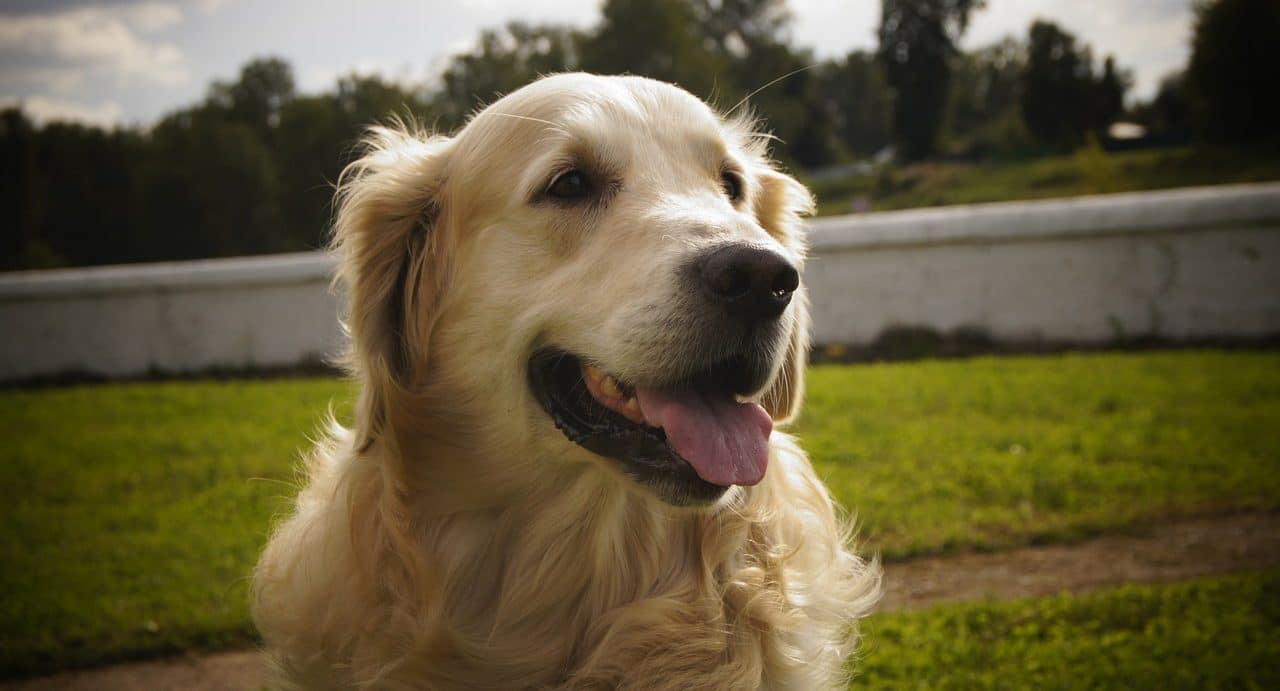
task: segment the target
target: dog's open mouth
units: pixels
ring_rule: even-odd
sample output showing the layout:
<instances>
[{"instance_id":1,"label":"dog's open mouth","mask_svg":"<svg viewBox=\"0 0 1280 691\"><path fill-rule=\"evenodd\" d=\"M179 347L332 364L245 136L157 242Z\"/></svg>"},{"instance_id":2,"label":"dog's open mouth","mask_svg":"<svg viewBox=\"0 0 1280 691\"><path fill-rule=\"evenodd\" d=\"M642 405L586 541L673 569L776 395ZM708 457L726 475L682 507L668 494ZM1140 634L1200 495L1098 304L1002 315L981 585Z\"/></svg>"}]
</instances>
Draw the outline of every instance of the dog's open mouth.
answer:
<instances>
[{"instance_id":1,"label":"dog's open mouth","mask_svg":"<svg viewBox=\"0 0 1280 691\"><path fill-rule=\"evenodd\" d=\"M758 403L738 401L738 395L750 392L763 377L745 358L730 358L716 363L679 382L658 386L628 384L606 371L562 350L539 350L530 363L530 378L534 393L557 427L571 440L595 453L621 462L624 471L676 503L708 502L717 498L731 485L754 485L762 480L768 463L768 439L772 429L772 419Z\"/></svg>"}]
</instances>

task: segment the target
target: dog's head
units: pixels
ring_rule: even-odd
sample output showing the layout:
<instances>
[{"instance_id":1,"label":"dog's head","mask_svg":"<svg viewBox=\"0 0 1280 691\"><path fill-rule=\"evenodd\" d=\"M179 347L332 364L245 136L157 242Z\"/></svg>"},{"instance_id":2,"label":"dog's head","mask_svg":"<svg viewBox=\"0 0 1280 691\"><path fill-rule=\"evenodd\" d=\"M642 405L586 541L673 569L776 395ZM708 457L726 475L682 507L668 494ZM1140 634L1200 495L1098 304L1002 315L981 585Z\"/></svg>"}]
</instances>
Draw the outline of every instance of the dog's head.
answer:
<instances>
[{"instance_id":1,"label":"dog's head","mask_svg":"<svg viewBox=\"0 0 1280 691\"><path fill-rule=\"evenodd\" d=\"M352 364L364 385L357 432L363 445L406 433L396 425L431 429L517 476L581 461L621 474L672 504L713 504L733 485L754 485L765 476L771 424L791 418L799 404L808 335L806 301L800 277L805 248L799 218L813 207L810 193L767 161L765 139L744 120L727 120L687 92L649 79L568 74L541 79L485 108L454 138L429 137L396 129L374 130L369 151L341 181L335 241L349 298Z\"/></svg>"}]
</instances>

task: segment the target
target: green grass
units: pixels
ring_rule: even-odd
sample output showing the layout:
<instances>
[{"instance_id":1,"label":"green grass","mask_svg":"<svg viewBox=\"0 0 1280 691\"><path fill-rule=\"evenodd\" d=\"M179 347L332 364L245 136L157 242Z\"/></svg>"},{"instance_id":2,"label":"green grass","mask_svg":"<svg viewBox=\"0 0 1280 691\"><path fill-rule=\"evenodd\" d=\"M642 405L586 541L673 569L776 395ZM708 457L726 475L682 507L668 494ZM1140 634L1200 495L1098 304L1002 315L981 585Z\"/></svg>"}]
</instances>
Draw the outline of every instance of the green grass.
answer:
<instances>
[{"instance_id":1,"label":"green grass","mask_svg":"<svg viewBox=\"0 0 1280 691\"><path fill-rule=\"evenodd\" d=\"M995 161L980 163L928 163L888 169L874 175L826 181L806 181L817 195L820 215L848 213L853 196L865 196L871 200L873 210L889 210L906 208L1061 197L1203 185L1280 180L1280 147L1273 143L1247 150L1178 148L1112 153L1088 146L1071 155L1050 156L1024 161Z\"/></svg>"},{"instance_id":2,"label":"green grass","mask_svg":"<svg viewBox=\"0 0 1280 691\"><path fill-rule=\"evenodd\" d=\"M48 390L0 392L0 438L7 439L0 453L0 517L6 529L0 534L0 671L11 673L59 668L145 653L246 644L255 639L247 614L247 574L266 535L272 514L283 508L282 498L293 493L294 459L318 426L330 400L348 399L348 386L335 380L279 380L262 382L129 384Z\"/></svg>"},{"instance_id":3,"label":"green grass","mask_svg":"<svg viewBox=\"0 0 1280 691\"><path fill-rule=\"evenodd\" d=\"M988 548L1090 535L1173 514L1280 507L1280 353L1181 352L978 359L860 366L823 365L811 368L806 406L798 428L802 443L836 496L859 515L863 535L889 558L965 548Z\"/></svg>"},{"instance_id":4,"label":"green grass","mask_svg":"<svg viewBox=\"0 0 1280 691\"><path fill-rule=\"evenodd\" d=\"M865 648L852 689L1146 689L1280 689L1280 572L1273 572L1161 586L1133 586L1077 597L1063 596L1020 602L948 606L924 611L875 615L863 625Z\"/></svg>"},{"instance_id":5,"label":"green grass","mask_svg":"<svg viewBox=\"0 0 1280 691\"><path fill-rule=\"evenodd\" d=\"M866 535L888 556L1076 537L1172 514L1280 505L1280 353L1172 352L814 367L810 376L810 400L798 432L839 499L859 511ZM168 651L225 647L254 640L247 614L247 576L272 520L294 492L295 462L332 401L340 415L350 408L352 389L336 379L145 383L0 392L0 520L6 528L0 536L0 673L32 672Z\"/></svg>"}]
</instances>

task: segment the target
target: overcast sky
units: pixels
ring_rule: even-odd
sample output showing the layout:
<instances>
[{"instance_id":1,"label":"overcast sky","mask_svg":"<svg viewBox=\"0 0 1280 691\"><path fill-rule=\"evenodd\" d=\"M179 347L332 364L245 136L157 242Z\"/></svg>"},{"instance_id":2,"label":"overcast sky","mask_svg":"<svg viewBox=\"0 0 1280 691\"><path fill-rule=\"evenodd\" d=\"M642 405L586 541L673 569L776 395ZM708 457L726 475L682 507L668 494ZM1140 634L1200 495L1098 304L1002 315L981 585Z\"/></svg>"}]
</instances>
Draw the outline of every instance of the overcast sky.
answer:
<instances>
[{"instance_id":1,"label":"overcast sky","mask_svg":"<svg viewBox=\"0 0 1280 691\"><path fill-rule=\"evenodd\" d=\"M36 119L77 119L102 124L151 122L161 114L202 97L210 80L233 78L239 66L254 56L278 55L291 62L301 90L314 92L330 87L338 75L353 71L379 73L402 81L421 82L438 71L447 56L471 45L479 30L515 19L589 26L597 22L600 2L589 0L0 0L0 103L22 102ZM1150 97L1164 74L1182 67L1188 55L1191 24L1190 0L988 0L987 8L975 15L963 44L970 49L1009 35L1024 36L1033 18L1051 18L1093 46L1097 57L1110 52L1136 75L1136 87L1130 96ZM872 49L880 0L790 0L795 17L791 35L796 44L811 47L820 58L839 56L855 48Z\"/></svg>"}]
</instances>

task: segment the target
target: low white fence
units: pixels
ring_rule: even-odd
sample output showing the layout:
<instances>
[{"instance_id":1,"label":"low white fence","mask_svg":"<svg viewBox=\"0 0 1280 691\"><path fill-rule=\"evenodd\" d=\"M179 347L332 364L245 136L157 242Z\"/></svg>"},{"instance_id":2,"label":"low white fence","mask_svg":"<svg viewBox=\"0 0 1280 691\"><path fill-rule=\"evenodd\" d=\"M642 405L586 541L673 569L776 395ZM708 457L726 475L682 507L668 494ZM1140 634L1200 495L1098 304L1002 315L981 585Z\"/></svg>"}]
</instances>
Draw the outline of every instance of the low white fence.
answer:
<instances>
[{"instance_id":1,"label":"low white fence","mask_svg":"<svg viewBox=\"0 0 1280 691\"><path fill-rule=\"evenodd\" d=\"M978 332L996 341L1096 344L1131 338L1252 340L1280 335L1280 184L1271 183L1041 201L962 206L817 219L811 223L812 254L805 275L813 304L816 342L864 345L899 327ZM275 256L39 272L0 273L0 381L76 373L112 376L286 367L318 362L336 352L342 344L335 296L328 290L333 261L319 252Z\"/></svg>"},{"instance_id":2,"label":"low white fence","mask_svg":"<svg viewBox=\"0 0 1280 691\"><path fill-rule=\"evenodd\" d=\"M271 256L0 274L0 381L74 373L110 376L197 372L214 369L245 369L285 367L317 362L341 348L336 297L328 290L334 262L321 252Z\"/></svg>"},{"instance_id":3,"label":"low white fence","mask_svg":"<svg viewBox=\"0 0 1280 691\"><path fill-rule=\"evenodd\" d=\"M814 305L816 343L866 344L893 326L921 326L944 332L964 328L979 330L997 341L1097 344L1132 338L1253 340L1280 334L1280 182L1036 201L947 207L818 219L811 224L812 258L805 272Z\"/></svg>"}]
</instances>

